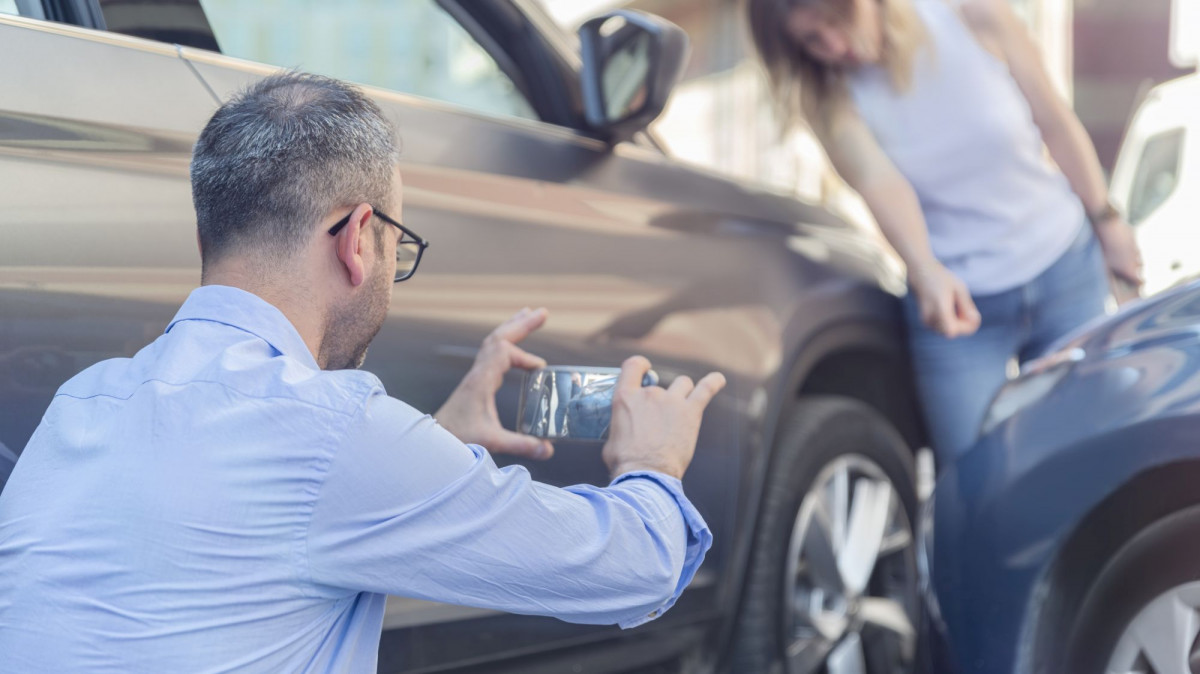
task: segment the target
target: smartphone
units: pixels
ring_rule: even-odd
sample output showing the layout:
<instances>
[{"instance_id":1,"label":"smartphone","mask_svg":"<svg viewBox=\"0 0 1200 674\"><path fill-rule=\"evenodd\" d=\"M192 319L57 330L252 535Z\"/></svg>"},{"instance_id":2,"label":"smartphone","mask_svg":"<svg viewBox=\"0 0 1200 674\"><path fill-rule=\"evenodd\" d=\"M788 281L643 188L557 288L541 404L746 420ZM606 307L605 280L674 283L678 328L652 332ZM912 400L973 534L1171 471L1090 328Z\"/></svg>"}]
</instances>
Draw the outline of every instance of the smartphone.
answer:
<instances>
[{"instance_id":1,"label":"smartphone","mask_svg":"<svg viewBox=\"0 0 1200 674\"><path fill-rule=\"evenodd\" d=\"M611 418L612 398L620 372L620 368L580 366L552 366L528 372L523 383L518 409L517 430L522 433L546 439L601 440L607 439ZM642 386L658 385L658 376L652 369L643 379Z\"/></svg>"}]
</instances>

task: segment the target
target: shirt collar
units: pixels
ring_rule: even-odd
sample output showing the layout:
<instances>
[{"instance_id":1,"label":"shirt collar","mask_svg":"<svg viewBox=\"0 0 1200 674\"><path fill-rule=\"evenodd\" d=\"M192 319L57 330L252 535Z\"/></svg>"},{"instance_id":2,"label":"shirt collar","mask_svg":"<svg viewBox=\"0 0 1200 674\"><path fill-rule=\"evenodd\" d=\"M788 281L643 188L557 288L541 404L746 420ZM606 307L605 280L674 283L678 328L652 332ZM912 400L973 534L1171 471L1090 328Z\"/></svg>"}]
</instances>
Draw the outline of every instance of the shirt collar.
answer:
<instances>
[{"instance_id":1,"label":"shirt collar","mask_svg":"<svg viewBox=\"0 0 1200 674\"><path fill-rule=\"evenodd\" d=\"M311 352L292 323L278 308L252 293L238 288L220 285L206 285L193 290L164 332L169 332L178 322L192 320L212 321L233 327L255 335L268 343L281 354L295 359L315 369L320 369Z\"/></svg>"}]
</instances>

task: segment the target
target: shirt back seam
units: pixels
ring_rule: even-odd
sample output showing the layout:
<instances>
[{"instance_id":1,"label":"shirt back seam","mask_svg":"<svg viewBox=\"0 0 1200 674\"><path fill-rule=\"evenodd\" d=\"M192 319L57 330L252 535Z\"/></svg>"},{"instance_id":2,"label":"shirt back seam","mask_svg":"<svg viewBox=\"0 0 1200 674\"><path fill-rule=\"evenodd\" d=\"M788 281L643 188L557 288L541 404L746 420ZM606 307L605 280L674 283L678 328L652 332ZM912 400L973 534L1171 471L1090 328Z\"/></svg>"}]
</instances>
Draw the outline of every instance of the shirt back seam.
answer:
<instances>
[{"instance_id":1,"label":"shirt back seam","mask_svg":"<svg viewBox=\"0 0 1200 674\"><path fill-rule=\"evenodd\" d=\"M124 401L130 400L142 386L148 383L159 383L171 386L183 387L189 384L212 384L254 400L285 400L336 413L343 416L354 417L359 411L348 411L287 395L256 395L216 380L189 380L185 382L174 382L156 378L152 378L143 381L126 396L102 392L89 395L78 395L62 391L56 392L55 397L68 397L78 400L86 400L103 397Z\"/></svg>"}]
</instances>

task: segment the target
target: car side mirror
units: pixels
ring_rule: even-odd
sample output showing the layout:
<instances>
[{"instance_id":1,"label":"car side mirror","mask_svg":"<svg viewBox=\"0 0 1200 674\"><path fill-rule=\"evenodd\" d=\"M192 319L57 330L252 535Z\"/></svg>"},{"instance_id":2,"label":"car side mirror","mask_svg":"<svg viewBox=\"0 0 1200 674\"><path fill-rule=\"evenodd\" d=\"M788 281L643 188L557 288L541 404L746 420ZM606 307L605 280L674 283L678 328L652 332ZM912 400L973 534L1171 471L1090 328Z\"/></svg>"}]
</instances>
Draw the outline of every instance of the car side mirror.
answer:
<instances>
[{"instance_id":1,"label":"car side mirror","mask_svg":"<svg viewBox=\"0 0 1200 674\"><path fill-rule=\"evenodd\" d=\"M616 10L589 20L579 28L583 64L582 81L585 115L588 125L612 144L623 142L648 126L663 110L673 88L682 76L689 52L689 39L681 28L659 17L635 10Z\"/></svg>"}]
</instances>

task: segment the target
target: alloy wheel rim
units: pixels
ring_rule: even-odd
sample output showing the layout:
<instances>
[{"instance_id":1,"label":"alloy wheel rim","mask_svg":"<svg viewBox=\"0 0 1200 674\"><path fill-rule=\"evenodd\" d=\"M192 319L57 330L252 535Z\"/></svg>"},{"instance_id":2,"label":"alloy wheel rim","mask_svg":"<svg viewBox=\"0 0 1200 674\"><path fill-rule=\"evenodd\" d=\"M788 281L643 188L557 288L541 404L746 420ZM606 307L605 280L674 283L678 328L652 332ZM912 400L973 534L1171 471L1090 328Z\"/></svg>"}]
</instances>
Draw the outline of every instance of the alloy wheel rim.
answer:
<instances>
[{"instance_id":1,"label":"alloy wheel rim","mask_svg":"<svg viewBox=\"0 0 1200 674\"><path fill-rule=\"evenodd\" d=\"M1124 629L1110 658L1105 671L1116 674L1200 674L1200 584L1199 580L1174 587L1161 594L1143 607Z\"/></svg>"},{"instance_id":2,"label":"alloy wheel rim","mask_svg":"<svg viewBox=\"0 0 1200 674\"><path fill-rule=\"evenodd\" d=\"M904 664L911 662L915 651L915 564L910 553L914 540L911 523L892 484L878 465L861 455L844 455L824 466L801 502L790 538L785 573L783 613L786 671L790 674L808 674L823 670L831 674L866 674L870 671L866 649L868 631L874 641L890 640Z\"/></svg>"}]
</instances>

